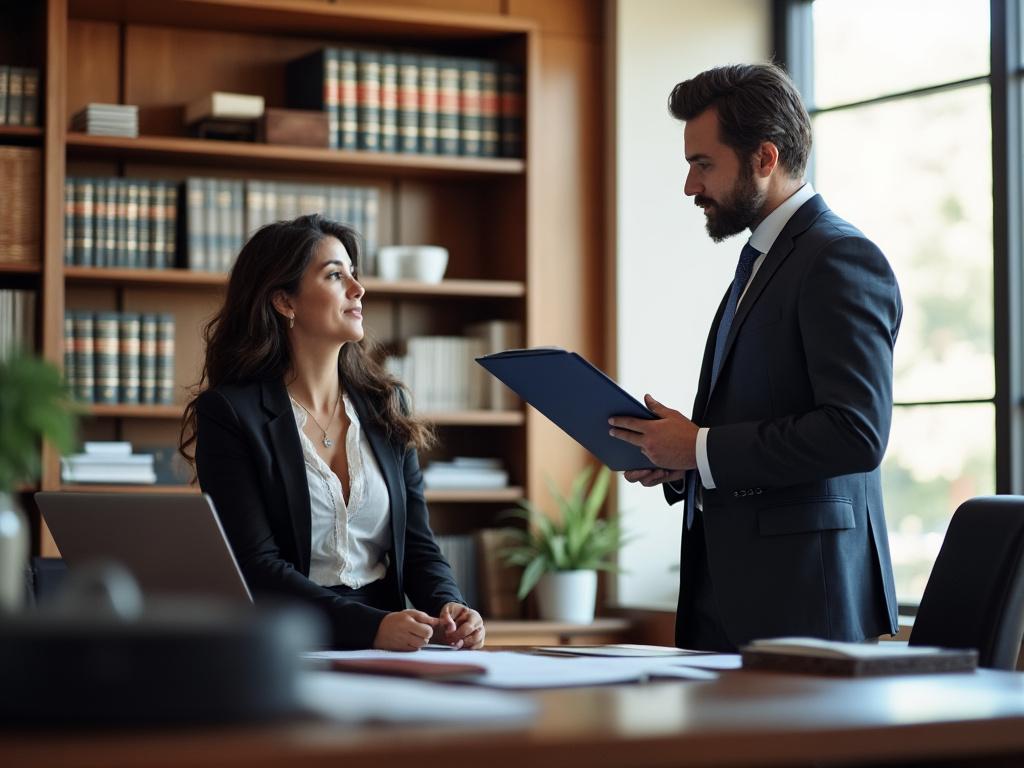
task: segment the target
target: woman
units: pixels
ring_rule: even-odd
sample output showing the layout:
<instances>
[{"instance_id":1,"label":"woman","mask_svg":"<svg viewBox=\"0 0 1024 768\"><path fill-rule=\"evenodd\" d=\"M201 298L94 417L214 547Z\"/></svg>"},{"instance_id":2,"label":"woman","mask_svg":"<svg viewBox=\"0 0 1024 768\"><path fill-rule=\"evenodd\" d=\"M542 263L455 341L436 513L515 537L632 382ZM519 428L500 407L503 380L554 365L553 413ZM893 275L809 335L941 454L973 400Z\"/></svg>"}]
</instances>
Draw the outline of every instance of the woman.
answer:
<instances>
[{"instance_id":1,"label":"woman","mask_svg":"<svg viewBox=\"0 0 1024 768\"><path fill-rule=\"evenodd\" d=\"M242 249L230 276L225 304L205 329L206 355L199 386L207 385L186 407L179 449L194 465L202 490L211 496L249 587L256 593L299 597L317 606L329 619L335 647L416 650L435 637L457 648L480 648L486 634L480 615L466 605L430 530L417 451L430 441L430 431L409 414L402 388L371 356L364 339L361 305L364 290L356 278L357 242L353 230L313 214L261 228ZM419 610L404 610L406 594Z\"/></svg>"}]
</instances>

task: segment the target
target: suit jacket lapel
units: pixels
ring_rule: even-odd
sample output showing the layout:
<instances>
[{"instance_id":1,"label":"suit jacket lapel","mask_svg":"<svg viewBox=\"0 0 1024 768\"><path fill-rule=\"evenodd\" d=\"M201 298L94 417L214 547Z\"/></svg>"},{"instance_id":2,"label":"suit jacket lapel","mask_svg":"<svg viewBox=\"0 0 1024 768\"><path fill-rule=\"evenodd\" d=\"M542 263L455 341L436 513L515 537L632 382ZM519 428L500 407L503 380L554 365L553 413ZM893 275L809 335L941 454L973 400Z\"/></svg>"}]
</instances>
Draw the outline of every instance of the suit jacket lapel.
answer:
<instances>
[{"instance_id":1,"label":"suit jacket lapel","mask_svg":"<svg viewBox=\"0 0 1024 768\"><path fill-rule=\"evenodd\" d=\"M295 542L295 550L299 555L299 570L308 576L311 557L311 520L310 499L301 444L286 388L280 381L265 381L262 385L262 404L268 415L267 432L281 473Z\"/></svg>"},{"instance_id":2,"label":"suit jacket lapel","mask_svg":"<svg viewBox=\"0 0 1024 768\"><path fill-rule=\"evenodd\" d=\"M733 320L722 354L721 368L724 368L741 326L772 277L794 248L794 240L808 228L827 208L822 197L816 194L797 210L780 233L748 287L743 296ZM713 386L708 394L708 401L714 390ZM717 322L712 330L717 333Z\"/></svg>"}]
</instances>

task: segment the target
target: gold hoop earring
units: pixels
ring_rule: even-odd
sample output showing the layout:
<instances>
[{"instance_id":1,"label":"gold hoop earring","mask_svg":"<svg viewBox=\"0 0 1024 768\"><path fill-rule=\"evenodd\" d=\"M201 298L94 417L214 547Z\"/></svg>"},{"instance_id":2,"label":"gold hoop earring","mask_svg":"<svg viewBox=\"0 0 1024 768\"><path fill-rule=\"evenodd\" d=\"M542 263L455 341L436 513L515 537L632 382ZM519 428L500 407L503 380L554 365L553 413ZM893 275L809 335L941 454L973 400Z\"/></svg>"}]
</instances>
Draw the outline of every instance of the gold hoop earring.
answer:
<instances>
[{"instance_id":1,"label":"gold hoop earring","mask_svg":"<svg viewBox=\"0 0 1024 768\"><path fill-rule=\"evenodd\" d=\"M295 328L294 327L294 323L295 319L294 315L293 315L289 317L289 329Z\"/></svg>"}]
</instances>

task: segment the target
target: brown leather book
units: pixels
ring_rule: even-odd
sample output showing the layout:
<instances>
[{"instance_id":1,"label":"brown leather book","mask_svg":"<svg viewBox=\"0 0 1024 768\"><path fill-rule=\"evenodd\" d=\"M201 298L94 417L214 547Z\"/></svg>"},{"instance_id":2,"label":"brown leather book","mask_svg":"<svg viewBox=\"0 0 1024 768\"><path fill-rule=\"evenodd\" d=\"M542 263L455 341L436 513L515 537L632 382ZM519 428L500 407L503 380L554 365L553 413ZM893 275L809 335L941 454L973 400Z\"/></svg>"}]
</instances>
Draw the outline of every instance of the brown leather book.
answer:
<instances>
[{"instance_id":1,"label":"brown leather book","mask_svg":"<svg viewBox=\"0 0 1024 768\"><path fill-rule=\"evenodd\" d=\"M353 673L403 677L431 680L451 680L470 679L486 674L486 668L477 664L451 662L431 663L409 659L375 658L371 659L332 659L331 670Z\"/></svg>"},{"instance_id":2,"label":"brown leather book","mask_svg":"<svg viewBox=\"0 0 1024 768\"><path fill-rule=\"evenodd\" d=\"M924 647L908 647L900 643L861 644L826 641L814 638L778 638L771 640L758 640L740 649L743 669L840 676L873 676L903 674L923 674L972 671L977 667L978 653L973 649L955 649Z\"/></svg>"}]
</instances>

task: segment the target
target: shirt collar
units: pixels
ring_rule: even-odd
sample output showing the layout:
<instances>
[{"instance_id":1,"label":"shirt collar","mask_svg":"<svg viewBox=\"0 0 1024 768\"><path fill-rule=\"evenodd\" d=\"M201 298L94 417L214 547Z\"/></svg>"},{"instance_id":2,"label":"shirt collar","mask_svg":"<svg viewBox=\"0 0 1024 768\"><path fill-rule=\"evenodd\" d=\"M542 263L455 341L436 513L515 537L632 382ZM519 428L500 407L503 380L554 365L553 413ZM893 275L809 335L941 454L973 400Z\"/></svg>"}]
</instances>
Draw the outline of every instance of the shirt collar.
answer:
<instances>
[{"instance_id":1,"label":"shirt collar","mask_svg":"<svg viewBox=\"0 0 1024 768\"><path fill-rule=\"evenodd\" d=\"M768 253L779 235L790 219L804 203L811 199L816 194L810 182L805 182L802 187L795 192L766 217L753 231L749 240L749 244L762 254Z\"/></svg>"}]
</instances>

